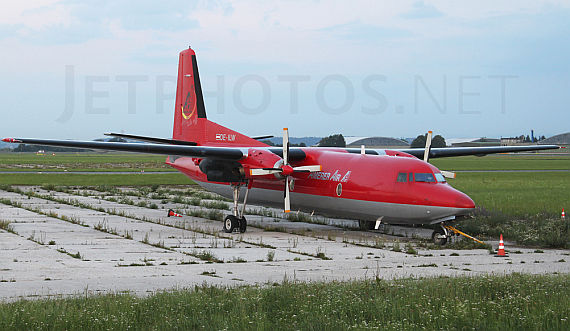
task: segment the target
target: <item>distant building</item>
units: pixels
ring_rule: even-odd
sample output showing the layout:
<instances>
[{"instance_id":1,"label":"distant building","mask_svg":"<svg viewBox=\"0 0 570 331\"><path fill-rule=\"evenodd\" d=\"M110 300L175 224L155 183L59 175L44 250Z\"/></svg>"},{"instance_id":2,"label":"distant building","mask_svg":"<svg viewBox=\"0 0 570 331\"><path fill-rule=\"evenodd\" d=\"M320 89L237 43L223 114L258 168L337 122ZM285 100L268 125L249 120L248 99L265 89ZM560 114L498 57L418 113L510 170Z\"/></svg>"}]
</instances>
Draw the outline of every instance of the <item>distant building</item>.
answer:
<instances>
[{"instance_id":1,"label":"distant building","mask_svg":"<svg viewBox=\"0 0 570 331\"><path fill-rule=\"evenodd\" d=\"M405 141L399 139L388 137L344 137L347 144L347 147L358 148L362 145L365 145L366 148L382 148L386 149L393 148L409 148L410 144Z\"/></svg>"},{"instance_id":2,"label":"distant building","mask_svg":"<svg viewBox=\"0 0 570 331\"><path fill-rule=\"evenodd\" d=\"M568 154L570 147L570 132L569 132L561 134L557 135L556 135L540 141L537 143L542 144L548 144L548 145L552 144L562 146L568 148L565 150L561 150L561 152L564 151Z\"/></svg>"},{"instance_id":3,"label":"distant building","mask_svg":"<svg viewBox=\"0 0 570 331\"><path fill-rule=\"evenodd\" d=\"M446 140L448 146L455 147L472 147L493 146L500 146L500 140L495 138L488 138L484 137L482 138L451 138Z\"/></svg>"},{"instance_id":4,"label":"distant building","mask_svg":"<svg viewBox=\"0 0 570 331\"><path fill-rule=\"evenodd\" d=\"M520 136L518 137L502 137L500 140L500 145L503 146L511 146L515 145L524 144L524 136Z\"/></svg>"}]
</instances>

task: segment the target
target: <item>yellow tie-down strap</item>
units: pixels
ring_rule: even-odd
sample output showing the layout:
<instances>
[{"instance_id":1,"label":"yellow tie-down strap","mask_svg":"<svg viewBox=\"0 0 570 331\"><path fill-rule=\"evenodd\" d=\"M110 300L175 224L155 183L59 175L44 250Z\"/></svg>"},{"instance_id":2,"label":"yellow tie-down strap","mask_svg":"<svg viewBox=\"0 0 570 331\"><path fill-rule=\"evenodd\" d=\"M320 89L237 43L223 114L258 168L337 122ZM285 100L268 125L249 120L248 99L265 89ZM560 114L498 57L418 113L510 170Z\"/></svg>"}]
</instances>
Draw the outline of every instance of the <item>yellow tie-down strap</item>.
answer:
<instances>
[{"instance_id":1,"label":"yellow tie-down strap","mask_svg":"<svg viewBox=\"0 0 570 331\"><path fill-rule=\"evenodd\" d=\"M444 227L450 231L454 232L453 233L462 235L479 243L483 244L485 243L467 234L462 232L451 226L447 225L443 225Z\"/></svg>"}]
</instances>

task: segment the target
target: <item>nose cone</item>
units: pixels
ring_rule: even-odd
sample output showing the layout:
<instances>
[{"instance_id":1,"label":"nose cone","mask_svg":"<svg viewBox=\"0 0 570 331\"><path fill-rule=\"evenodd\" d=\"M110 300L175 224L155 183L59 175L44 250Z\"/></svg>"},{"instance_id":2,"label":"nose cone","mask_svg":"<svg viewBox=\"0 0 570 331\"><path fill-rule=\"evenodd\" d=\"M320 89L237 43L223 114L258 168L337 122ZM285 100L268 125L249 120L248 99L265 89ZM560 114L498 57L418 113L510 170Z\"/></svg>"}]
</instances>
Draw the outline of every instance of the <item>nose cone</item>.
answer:
<instances>
[{"instance_id":1,"label":"nose cone","mask_svg":"<svg viewBox=\"0 0 570 331\"><path fill-rule=\"evenodd\" d=\"M475 205L472 199L464 193L457 191L457 193L455 201L455 206L456 208L467 209L471 209L475 208Z\"/></svg>"}]
</instances>

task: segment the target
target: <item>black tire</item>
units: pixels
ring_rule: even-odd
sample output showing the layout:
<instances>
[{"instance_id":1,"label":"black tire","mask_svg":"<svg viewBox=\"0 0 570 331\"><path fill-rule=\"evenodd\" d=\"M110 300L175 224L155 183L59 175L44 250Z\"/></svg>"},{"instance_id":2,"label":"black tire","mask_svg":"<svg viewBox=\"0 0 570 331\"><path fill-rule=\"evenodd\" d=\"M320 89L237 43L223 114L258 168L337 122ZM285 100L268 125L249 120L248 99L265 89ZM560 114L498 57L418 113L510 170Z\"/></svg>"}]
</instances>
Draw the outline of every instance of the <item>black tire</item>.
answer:
<instances>
[{"instance_id":1,"label":"black tire","mask_svg":"<svg viewBox=\"0 0 570 331\"><path fill-rule=\"evenodd\" d=\"M432 240L435 245L443 246L444 245L447 243L447 238L443 229L442 228L438 228L437 230L436 228L432 234Z\"/></svg>"},{"instance_id":2,"label":"black tire","mask_svg":"<svg viewBox=\"0 0 570 331\"><path fill-rule=\"evenodd\" d=\"M366 231L375 229L374 228L375 224L374 222L359 220L359 226L360 230Z\"/></svg>"},{"instance_id":3,"label":"black tire","mask_svg":"<svg viewBox=\"0 0 570 331\"><path fill-rule=\"evenodd\" d=\"M240 233L245 233L247 228L247 222L245 218L246 217L242 217L239 221L239 229Z\"/></svg>"},{"instance_id":4,"label":"black tire","mask_svg":"<svg viewBox=\"0 0 570 331\"><path fill-rule=\"evenodd\" d=\"M228 233L232 233L237 226L238 226L238 222L237 217L236 217L232 215L227 215L224 220L223 227L224 232Z\"/></svg>"}]
</instances>

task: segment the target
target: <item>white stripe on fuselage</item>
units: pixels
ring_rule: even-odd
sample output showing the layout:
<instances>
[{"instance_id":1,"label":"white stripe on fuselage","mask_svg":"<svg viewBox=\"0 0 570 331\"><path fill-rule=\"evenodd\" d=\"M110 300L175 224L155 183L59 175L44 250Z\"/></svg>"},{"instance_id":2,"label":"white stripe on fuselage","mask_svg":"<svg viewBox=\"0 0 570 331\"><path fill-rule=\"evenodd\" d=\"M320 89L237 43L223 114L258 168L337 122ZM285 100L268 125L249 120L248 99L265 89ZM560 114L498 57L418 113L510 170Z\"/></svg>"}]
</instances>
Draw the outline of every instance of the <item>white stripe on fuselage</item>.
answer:
<instances>
[{"instance_id":1,"label":"white stripe on fuselage","mask_svg":"<svg viewBox=\"0 0 570 331\"><path fill-rule=\"evenodd\" d=\"M290 196L292 209L311 213L313 211L326 216L337 217L374 221L383 216L383 223L416 224L428 223L451 216L467 214L470 210L459 208L403 204L369 201L322 196L292 192ZM277 208L282 208L284 202L283 191L257 188L251 188L248 197L248 203L265 205ZM233 191L229 185L196 181L199 185L208 190L229 198L233 198ZM244 196L246 188L241 186L240 197Z\"/></svg>"}]
</instances>

